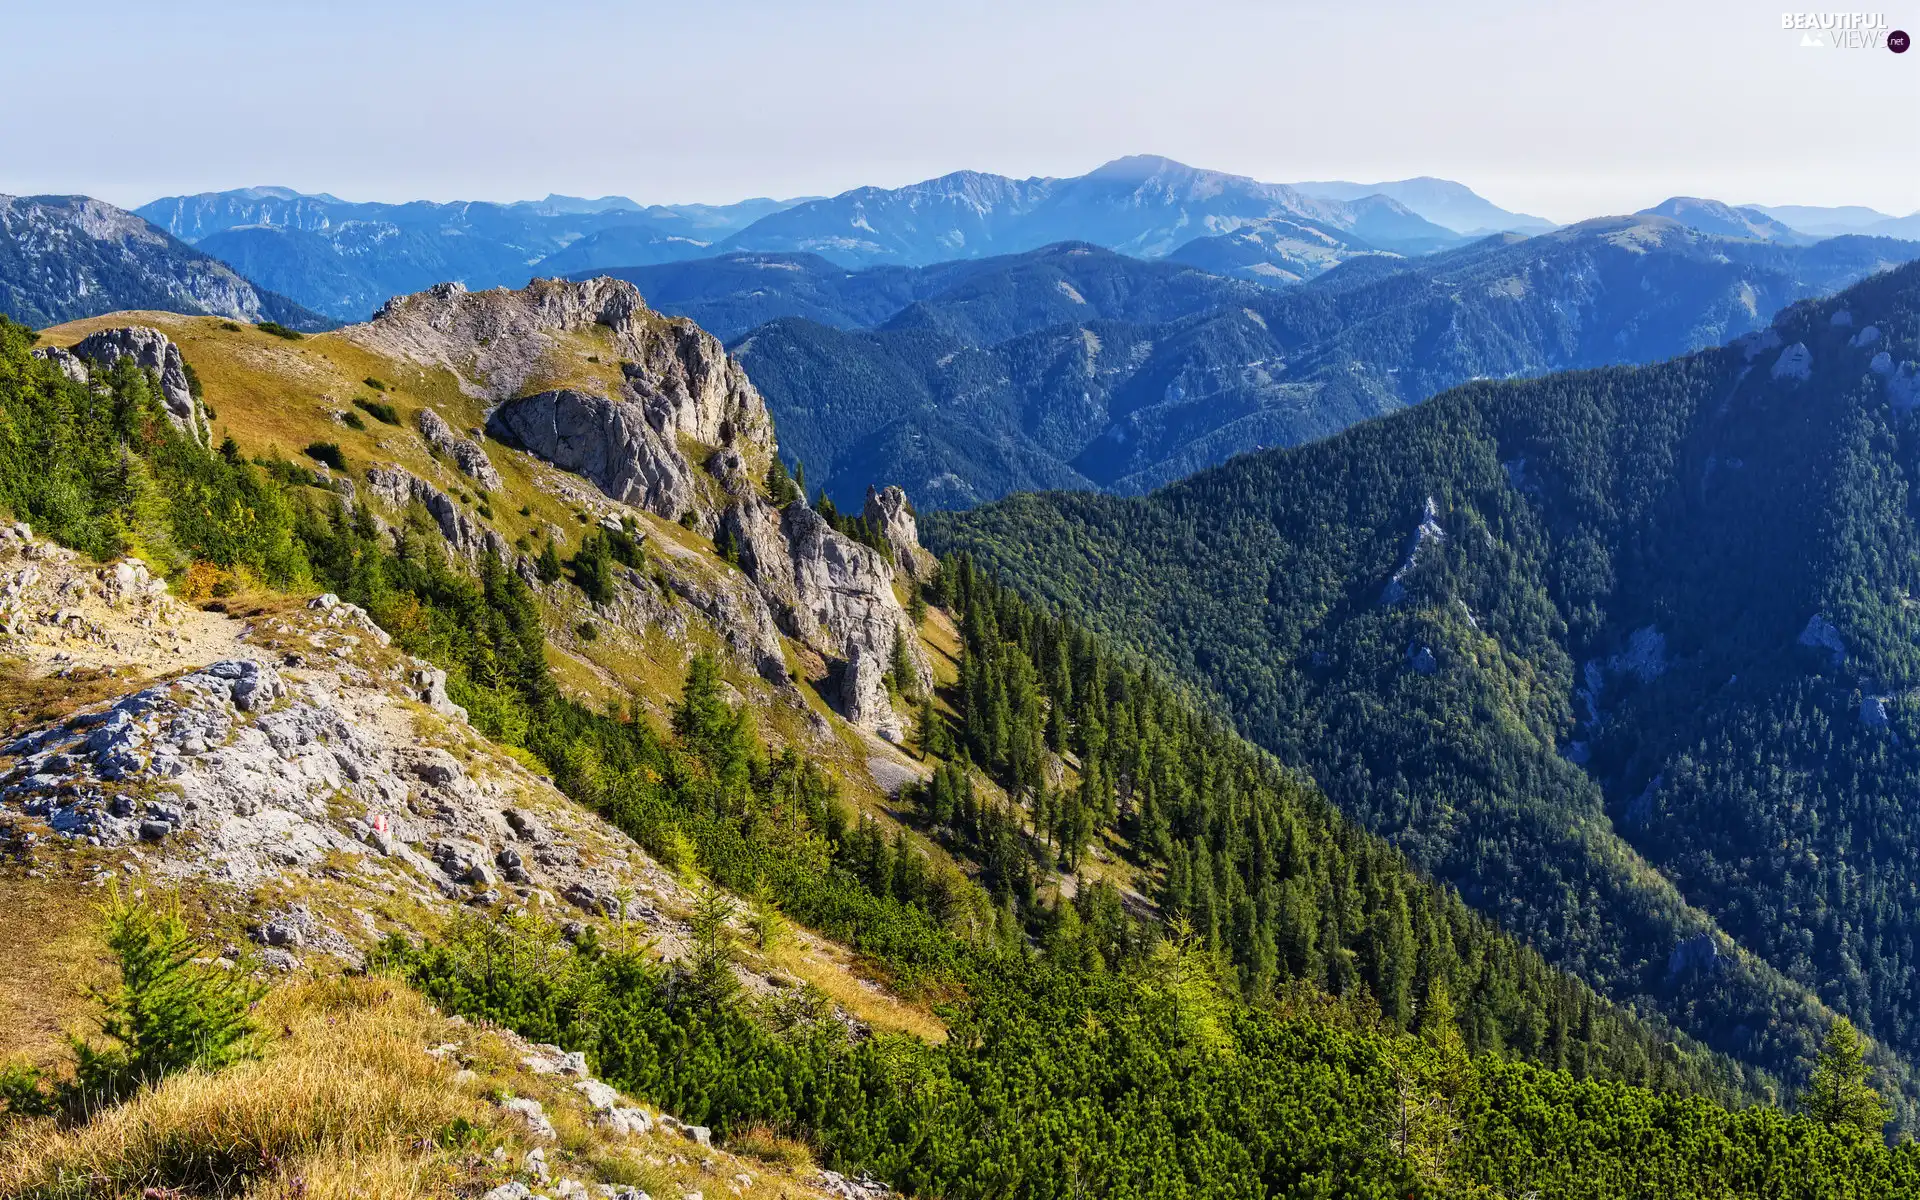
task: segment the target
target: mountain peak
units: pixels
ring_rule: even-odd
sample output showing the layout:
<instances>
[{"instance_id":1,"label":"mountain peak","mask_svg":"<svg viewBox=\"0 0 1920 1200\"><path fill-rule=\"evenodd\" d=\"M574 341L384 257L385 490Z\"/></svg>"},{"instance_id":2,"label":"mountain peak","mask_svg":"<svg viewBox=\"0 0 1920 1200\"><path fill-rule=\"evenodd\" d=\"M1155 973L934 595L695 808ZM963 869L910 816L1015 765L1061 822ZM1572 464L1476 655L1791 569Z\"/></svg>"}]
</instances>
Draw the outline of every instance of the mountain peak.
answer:
<instances>
[{"instance_id":1,"label":"mountain peak","mask_svg":"<svg viewBox=\"0 0 1920 1200\"><path fill-rule=\"evenodd\" d=\"M1118 180L1138 182L1166 174L1216 174L1203 171L1167 157L1155 155L1131 155L1115 159L1103 164L1087 174L1088 179Z\"/></svg>"},{"instance_id":2,"label":"mountain peak","mask_svg":"<svg viewBox=\"0 0 1920 1200\"><path fill-rule=\"evenodd\" d=\"M1797 243L1812 240L1764 211L1753 208L1740 208L1709 198L1674 196L1637 214L1669 217L1701 232L1719 236L1774 242Z\"/></svg>"}]
</instances>

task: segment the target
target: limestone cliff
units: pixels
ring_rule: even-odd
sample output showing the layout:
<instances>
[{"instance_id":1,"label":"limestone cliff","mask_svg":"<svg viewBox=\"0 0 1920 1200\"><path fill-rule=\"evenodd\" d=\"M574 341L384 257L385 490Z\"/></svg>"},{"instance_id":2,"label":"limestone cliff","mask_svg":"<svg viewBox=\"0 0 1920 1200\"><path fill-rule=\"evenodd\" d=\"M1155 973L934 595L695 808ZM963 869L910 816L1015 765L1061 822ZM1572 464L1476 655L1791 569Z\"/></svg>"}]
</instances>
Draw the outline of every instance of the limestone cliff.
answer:
<instances>
[{"instance_id":1,"label":"limestone cliff","mask_svg":"<svg viewBox=\"0 0 1920 1200\"><path fill-rule=\"evenodd\" d=\"M609 354L591 354L592 359L608 359L592 386L576 388L611 403L637 405L647 427L671 448L681 436L711 447L738 446L749 457L763 460L773 445L772 421L758 393L716 338L686 320L670 319L648 309L633 284L605 277L585 281L535 280L525 288L470 292L455 282L389 301L369 323L344 330L344 336L381 353L454 372L470 395L504 403L553 390L540 382L577 381L587 346L569 341L570 334L604 336Z\"/></svg>"}]
</instances>

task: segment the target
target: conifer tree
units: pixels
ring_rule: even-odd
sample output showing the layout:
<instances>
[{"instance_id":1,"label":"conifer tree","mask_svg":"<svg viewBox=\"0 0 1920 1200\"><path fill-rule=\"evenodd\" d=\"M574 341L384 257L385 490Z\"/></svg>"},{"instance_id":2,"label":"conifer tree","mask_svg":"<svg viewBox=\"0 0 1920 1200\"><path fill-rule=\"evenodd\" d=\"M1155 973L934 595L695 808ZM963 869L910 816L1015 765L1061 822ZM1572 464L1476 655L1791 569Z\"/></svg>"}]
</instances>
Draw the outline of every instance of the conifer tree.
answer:
<instances>
[{"instance_id":1,"label":"conifer tree","mask_svg":"<svg viewBox=\"0 0 1920 1200\"><path fill-rule=\"evenodd\" d=\"M247 1010L262 992L243 972L204 968L192 962L199 950L177 905L157 907L114 890L104 908L105 941L117 967L118 981L112 988L89 988L89 994L102 1008L97 1027L111 1045L103 1049L76 1038L71 1043L76 1056L75 1084L82 1104L122 1098L134 1090L187 1068L218 1069L249 1055L255 1028Z\"/></svg>"},{"instance_id":2,"label":"conifer tree","mask_svg":"<svg viewBox=\"0 0 1920 1200\"><path fill-rule=\"evenodd\" d=\"M1800 1103L1808 1115L1831 1128L1878 1136L1889 1117L1888 1105L1868 1083L1869 1069L1865 1061L1865 1041L1846 1017L1836 1017L1829 1029Z\"/></svg>"}]
</instances>

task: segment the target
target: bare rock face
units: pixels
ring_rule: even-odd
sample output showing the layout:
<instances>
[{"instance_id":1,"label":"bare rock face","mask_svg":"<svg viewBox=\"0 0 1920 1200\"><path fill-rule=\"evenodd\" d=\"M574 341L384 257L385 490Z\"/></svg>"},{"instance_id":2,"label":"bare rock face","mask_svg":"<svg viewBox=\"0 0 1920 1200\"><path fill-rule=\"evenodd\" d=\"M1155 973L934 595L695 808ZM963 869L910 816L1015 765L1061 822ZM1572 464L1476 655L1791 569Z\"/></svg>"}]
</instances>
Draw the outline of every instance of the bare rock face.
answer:
<instances>
[{"instance_id":1,"label":"bare rock face","mask_svg":"<svg viewBox=\"0 0 1920 1200\"><path fill-rule=\"evenodd\" d=\"M154 371L158 375L162 400L172 423L199 444L205 444L208 436L205 419L191 392L180 351L165 334L148 326L128 326L99 331L76 344L67 360L61 361L61 368L72 377L72 359L109 367L123 357L131 357L138 367Z\"/></svg>"},{"instance_id":2,"label":"bare rock face","mask_svg":"<svg viewBox=\"0 0 1920 1200\"><path fill-rule=\"evenodd\" d=\"M616 339L629 353L621 368L627 390L640 400L651 424L664 435L678 434L710 446L753 446L766 453L774 446L771 417L738 361L728 355L717 339L689 322L656 319L652 322L633 320L615 329Z\"/></svg>"},{"instance_id":3,"label":"bare rock face","mask_svg":"<svg viewBox=\"0 0 1920 1200\"><path fill-rule=\"evenodd\" d=\"M547 368L559 342L555 336L587 330L597 325L624 327L645 310L636 287L603 277L582 283L540 279L517 291L501 288L475 293L456 282L439 284L420 293L392 298L377 311L371 322L343 329L343 335L380 353L454 371L470 394L496 400L517 395L534 375Z\"/></svg>"},{"instance_id":4,"label":"bare rock face","mask_svg":"<svg viewBox=\"0 0 1920 1200\"><path fill-rule=\"evenodd\" d=\"M883 489L868 488L863 517L878 526L892 548L897 566L915 580L925 582L931 579L936 569L935 559L918 542L916 520L904 491L896 486L890 485Z\"/></svg>"},{"instance_id":5,"label":"bare rock face","mask_svg":"<svg viewBox=\"0 0 1920 1200\"><path fill-rule=\"evenodd\" d=\"M417 421L420 432L430 447L452 459L458 468L486 489L497 490L502 487L502 480L481 446L472 440L459 436L436 411L430 408L423 408L419 413Z\"/></svg>"},{"instance_id":6,"label":"bare rock face","mask_svg":"<svg viewBox=\"0 0 1920 1200\"><path fill-rule=\"evenodd\" d=\"M345 336L383 352L454 371L471 394L500 402L518 399L536 376L572 373L580 348L563 344L567 336L606 327L620 366L621 382L601 400L633 402L670 448L680 434L710 446L753 446L763 458L773 445L772 421L760 396L718 340L687 321L667 318L648 309L634 285L607 276L585 281L538 279L518 291L500 288L474 294L458 284L442 284L421 293L389 300L369 323L344 330Z\"/></svg>"},{"instance_id":7,"label":"bare rock face","mask_svg":"<svg viewBox=\"0 0 1920 1200\"><path fill-rule=\"evenodd\" d=\"M618 400L570 389L558 389L504 403L490 416L489 429L495 436L556 466L586 477L611 498L674 520L696 507L692 467L676 445L649 421L645 408L631 398Z\"/></svg>"},{"instance_id":8,"label":"bare rock face","mask_svg":"<svg viewBox=\"0 0 1920 1200\"><path fill-rule=\"evenodd\" d=\"M841 677L840 704L842 714L853 724L873 731L896 744L904 741L904 726L892 703L886 684L886 665L871 651L856 643L851 649Z\"/></svg>"},{"instance_id":9,"label":"bare rock face","mask_svg":"<svg viewBox=\"0 0 1920 1200\"><path fill-rule=\"evenodd\" d=\"M825 649L847 657L855 644L876 653L890 655L895 638L903 635L906 615L892 591L892 571L877 552L834 531L827 521L804 502L795 502L781 514L798 603L821 632Z\"/></svg>"},{"instance_id":10,"label":"bare rock face","mask_svg":"<svg viewBox=\"0 0 1920 1200\"><path fill-rule=\"evenodd\" d=\"M71 352L61 346L36 347L30 352L32 357L53 363L63 376L72 382L82 384L89 382L90 375L85 363Z\"/></svg>"},{"instance_id":11,"label":"bare rock face","mask_svg":"<svg viewBox=\"0 0 1920 1200\"><path fill-rule=\"evenodd\" d=\"M840 694L842 714L859 726L898 737L901 725L888 697L884 681L897 641L905 645L922 689L931 686L931 672L918 650L907 615L893 592L893 571L878 552L841 534L802 500L778 511L747 488L728 507L721 522L740 548L741 567L767 599L786 633L827 657L844 661Z\"/></svg>"},{"instance_id":12,"label":"bare rock face","mask_svg":"<svg viewBox=\"0 0 1920 1200\"><path fill-rule=\"evenodd\" d=\"M931 678L893 588L893 570L879 553L840 534L803 502L778 511L759 497L755 486L775 450L772 424L762 399L720 342L691 323L650 312L630 283L604 278L587 281L537 280L522 289L471 293L453 284L391 301L368 323L345 334L382 352L454 371L474 395L500 401L488 420L492 436L588 480L611 499L711 533L725 528L739 546L751 598L681 580L674 588L733 638L736 650L769 679L785 681L785 660L771 623L824 656L850 665L863 657L847 707L867 729L898 729L883 683L899 642L926 686ZM449 541L471 555L478 537L469 518L439 490L394 466L368 472L370 490L396 508L418 500L432 513ZM620 377L521 394L534 378L580 377L581 332L613 342ZM896 552L915 570L929 567L903 493L892 489L876 497ZM644 579L629 581L634 604L646 603L651 592Z\"/></svg>"},{"instance_id":13,"label":"bare rock face","mask_svg":"<svg viewBox=\"0 0 1920 1200\"><path fill-rule=\"evenodd\" d=\"M502 535L486 527L467 513L447 494L400 466L370 467L366 474L368 490L372 497L395 509L403 509L416 501L422 504L435 521L442 535L453 548L470 559L487 552L505 561L510 561L509 547Z\"/></svg>"},{"instance_id":14,"label":"bare rock face","mask_svg":"<svg viewBox=\"0 0 1920 1200\"><path fill-rule=\"evenodd\" d=\"M1445 534L1439 522L1437 505L1433 497L1429 496L1424 503L1421 520L1415 530L1405 556L1383 590L1381 603L1389 606L1397 604L1406 596L1405 579L1419 564L1423 550L1428 545L1445 539Z\"/></svg>"}]
</instances>

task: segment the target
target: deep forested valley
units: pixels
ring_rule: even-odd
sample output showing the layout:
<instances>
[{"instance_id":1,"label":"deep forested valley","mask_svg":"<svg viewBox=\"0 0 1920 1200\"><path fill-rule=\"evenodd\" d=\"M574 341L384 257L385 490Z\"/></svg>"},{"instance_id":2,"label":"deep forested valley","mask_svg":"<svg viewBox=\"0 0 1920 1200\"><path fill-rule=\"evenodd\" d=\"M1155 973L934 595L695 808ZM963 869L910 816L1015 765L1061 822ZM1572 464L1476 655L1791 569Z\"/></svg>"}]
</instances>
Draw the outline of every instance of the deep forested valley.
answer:
<instances>
[{"instance_id":1,"label":"deep forested valley","mask_svg":"<svg viewBox=\"0 0 1920 1200\"><path fill-rule=\"evenodd\" d=\"M987 565L1037 601L1071 611L1206 691L1250 738L1309 770L1335 803L1560 963L1618 999L1636 998L1717 1050L1777 1071L1805 1058L1819 1029L1813 1000L1849 1015L1885 1046L1891 1080L1914 1054L1911 845L1903 810L1916 770L1907 689L1913 676L1913 346L1920 273L1909 267L1786 311L1768 331L1662 366L1564 374L1528 383L1476 384L1314 446L1244 457L1142 500L1039 494L929 521L934 542Z\"/></svg>"}]
</instances>

